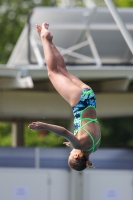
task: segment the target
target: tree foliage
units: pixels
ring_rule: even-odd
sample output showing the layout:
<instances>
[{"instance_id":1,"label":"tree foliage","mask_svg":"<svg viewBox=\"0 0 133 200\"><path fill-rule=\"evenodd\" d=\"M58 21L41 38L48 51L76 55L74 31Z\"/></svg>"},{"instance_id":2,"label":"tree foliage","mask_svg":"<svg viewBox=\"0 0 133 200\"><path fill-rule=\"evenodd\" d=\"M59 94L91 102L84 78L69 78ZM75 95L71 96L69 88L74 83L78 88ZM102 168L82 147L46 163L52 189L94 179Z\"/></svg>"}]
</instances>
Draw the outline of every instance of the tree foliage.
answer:
<instances>
[{"instance_id":1,"label":"tree foliage","mask_svg":"<svg viewBox=\"0 0 133 200\"><path fill-rule=\"evenodd\" d=\"M99 122L101 129L102 138L100 147L113 148L113 147L118 148L128 148L133 147L133 128L132 124L133 120L133 116L128 118L120 118L104 119L100 119ZM41 147L56 147L63 146L63 142L67 140L51 132L45 131L35 131L28 129L28 124L25 124L24 132L24 136L25 146L29 146L36 147L36 146ZM11 124L7 123L0 123L0 146L11 146L12 142L11 128ZM55 124L63 126L68 129L69 123L70 122L64 121L66 122L61 121L56 123Z\"/></svg>"},{"instance_id":2,"label":"tree foliage","mask_svg":"<svg viewBox=\"0 0 133 200\"><path fill-rule=\"evenodd\" d=\"M102 137L101 143L101 147L113 147L120 148L129 147L133 147L133 127L132 123L133 121L133 117L126 117L122 118L118 118L104 119L99 120L101 129Z\"/></svg>"},{"instance_id":3,"label":"tree foliage","mask_svg":"<svg viewBox=\"0 0 133 200\"><path fill-rule=\"evenodd\" d=\"M133 0L113 0L114 3L116 7L133 7ZM85 0L87 1L91 1L95 2L96 5L101 7L106 6L106 4L104 0Z\"/></svg>"},{"instance_id":4,"label":"tree foliage","mask_svg":"<svg viewBox=\"0 0 133 200\"><path fill-rule=\"evenodd\" d=\"M64 138L57 135L51 132L47 131L43 130L45 131L36 131L28 129L28 124L25 124L24 138L25 142L25 146L29 146L36 147L34 146L45 147L56 147L63 146L63 142L66 140ZM64 124L59 124L62 125Z\"/></svg>"},{"instance_id":5,"label":"tree foliage","mask_svg":"<svg viewBox=\"0 0 133 200\"><path fill-rule=\"evenodd\" d=\"M0 31L1 35L0 42L0 62L1 64L5 64L8 60L8 59L19 36L23 28L27 21L27 18L29 11L33 8L37 6L54 6L57 4L57 0L22 0L1 0L0 3Z\"/></svg>"},{"instance_id":6,"label":"tree foliage","mask_svg":"<svg viewBox=\"0 0 133 200\"><path fill-rule=\"evenodd\" d=\"M133 7L133 0L113 0L115 5L118 7Z\"/></svg>"},{"instance_id":7,"label":"tree foliage","mask_svg":"<svg viewBox=\"0 0 133 200\"><path fill-rule=\"evenodd\" d=\"M7 123L2 123L1 121L0 126L0 146L11 146L11 124Z\"/></svg>"}]
</instances>

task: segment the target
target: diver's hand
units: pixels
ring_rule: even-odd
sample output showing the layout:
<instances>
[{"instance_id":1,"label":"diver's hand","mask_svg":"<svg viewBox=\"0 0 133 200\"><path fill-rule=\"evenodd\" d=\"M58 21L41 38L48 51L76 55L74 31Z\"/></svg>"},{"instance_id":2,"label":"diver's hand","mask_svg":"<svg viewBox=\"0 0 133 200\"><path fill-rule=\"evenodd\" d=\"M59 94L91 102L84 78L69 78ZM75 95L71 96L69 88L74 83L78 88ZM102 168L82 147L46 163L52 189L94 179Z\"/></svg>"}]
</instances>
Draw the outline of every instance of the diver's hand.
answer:
<instances>
[{"instance_id":1,"label":"diver's hand","mask_svg":"<svg viewBox=\"0 0 133 200\"><path fill-rule=\"evenodd\" d=\"M46 125L48 124L41 122L32 122L28 127L29 129L36 130L46 130Z\"/></svg>"},{"instance_id":2,"label":"diver's hand","mask_svg":"<svg viewBox=\"0 0 133 200\"><path fill-rule=\"evenodd\" d=\"M65 144L67 146L72 147L71 143L69 142L65 142L62 144Z\"/></svg>"}]
</instances>

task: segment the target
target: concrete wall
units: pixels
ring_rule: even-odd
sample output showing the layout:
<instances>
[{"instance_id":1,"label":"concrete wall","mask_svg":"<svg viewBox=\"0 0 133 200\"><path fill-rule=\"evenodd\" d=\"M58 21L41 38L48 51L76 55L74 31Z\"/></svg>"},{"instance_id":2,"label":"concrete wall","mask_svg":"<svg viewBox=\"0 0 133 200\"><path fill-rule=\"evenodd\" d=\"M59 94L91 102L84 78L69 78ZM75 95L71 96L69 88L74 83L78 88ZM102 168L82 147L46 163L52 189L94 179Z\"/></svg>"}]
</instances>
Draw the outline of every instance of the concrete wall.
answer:
<instances>
[{"instance_id":1,"label":"concrete wall","mask_svg":"<svg viewBox=\"0 0 133 200\"><path fill-rule=\"evenodd\" d=\"M22 199L31 200L38 200L36 199L43 200L50 200L61 199L66 200L70 199L69 196L69 175L68 171L60 170L48 170L18 169L17 168L13 169L9 168L10 169L0 169L0 189L1 187L0 198L2 200L18 200Z\"/></svg>"},{"instance_id":2,"label":"concrete wall","mask_svg":"<svg viewBox=\"0 0 133 200\"><path fill-rule=\"evenodd\" d=\"M0 196L0 200L38 200L36 199L43 200L94 200L133 200L133 171L119 170L85 170L82 174L82 172L69 171L64 169L29 169L19 168L21 169L15 168L0 168L0 189L1 187Z\"/></svg>"},{"instance_id":3,"label":"concrete wall","mask_svg":"<svg viewBox=\"0 0 133 200\"><path fill-rule=\"evenodd\" d=\"M133 171L112 170L101 170L99 171L93 171L91 172L87 171L84 173L83 180L84 185L83 190L84 197L82 198L85 200L122 200L129 199L127 200L133 199Z\"/></svg>"},{"instance_id":4,"label":"concrete wall","mask_svg":"<svg viewBox=\"0 0 133 200\"><path fill-rule=\"evenodd\" d=\"M61 96L56 93L43 92L21 91L1 91L0 94L0 118L3 119L13 119L22 118L26 119L49 118L54 118L58 119L59 118L70 119L73 117L72 110L69 105ZM97 113L99 118L102 117L114 117L129 116L133 116L133 93L128 93L124 92L126 93L98 93L96 94L97 102Z\"/></svg>"}]
</instances>

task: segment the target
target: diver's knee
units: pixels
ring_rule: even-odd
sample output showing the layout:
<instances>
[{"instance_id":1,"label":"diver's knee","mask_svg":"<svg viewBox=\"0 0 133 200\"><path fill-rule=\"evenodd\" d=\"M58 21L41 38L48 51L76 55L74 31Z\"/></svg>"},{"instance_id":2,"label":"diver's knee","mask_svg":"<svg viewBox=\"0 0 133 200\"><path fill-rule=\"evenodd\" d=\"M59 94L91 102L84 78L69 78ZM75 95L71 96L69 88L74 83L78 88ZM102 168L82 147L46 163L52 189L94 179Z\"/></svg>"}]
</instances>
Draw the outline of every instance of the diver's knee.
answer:
<instances>
[{"instance_id":1,"label":"diver's knee","mask_svg":"<svg viewBox=\"0 0 133 200\"><path fill-rule=\"evenodd\" d=\"M54 76L59 73L59 71L56 67L56 69L52 69L48 70L48 76L50 80L53 76Z\"/></svg>"}]
</instances>

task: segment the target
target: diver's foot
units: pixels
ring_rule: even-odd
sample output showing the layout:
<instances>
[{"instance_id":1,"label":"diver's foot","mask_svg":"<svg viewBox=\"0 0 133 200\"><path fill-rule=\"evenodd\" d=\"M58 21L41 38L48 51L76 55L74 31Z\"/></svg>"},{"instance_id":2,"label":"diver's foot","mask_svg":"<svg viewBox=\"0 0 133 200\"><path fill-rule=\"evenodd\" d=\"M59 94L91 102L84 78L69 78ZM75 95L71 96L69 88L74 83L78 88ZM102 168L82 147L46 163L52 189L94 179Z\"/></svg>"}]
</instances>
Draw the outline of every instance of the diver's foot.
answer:
<instances>
[{"instance_id":1,"label":"diver's foot","mask_svg":"<svg viewBox=\"0 0 133 200\"><path fill-rule=\"evenodd\" d=\"M43 24L46 30L47 29L48 31L49 23L45 22L44 22Z\"/></svg>"},{"instance_id":2,"label":"diver's foot","mask_svg":"<svg viewBox=\"0 0 133 200\"><path fill-rule=\"evenodd\" d=\"M42 24L41 37L42 39L46 39L45 38L50 42L52 42L53 37L49 30L48 31L49 24L45 22L45 23Z\"/></svg>"},{"instance_id":3,"label":"diver's foot","mask_svg":"<svg viewBox=\"0 0 133 200\"><path fill-rule=\"evenodd\" d=\"M48 31L49 24L46 22L41 25L43 26L41 26L37 24L36 23L36 28L40 37L42 38L40 39L46 39L50 42L52 42L53 37L49 30Z\"/></svg>"}]
</instances>

